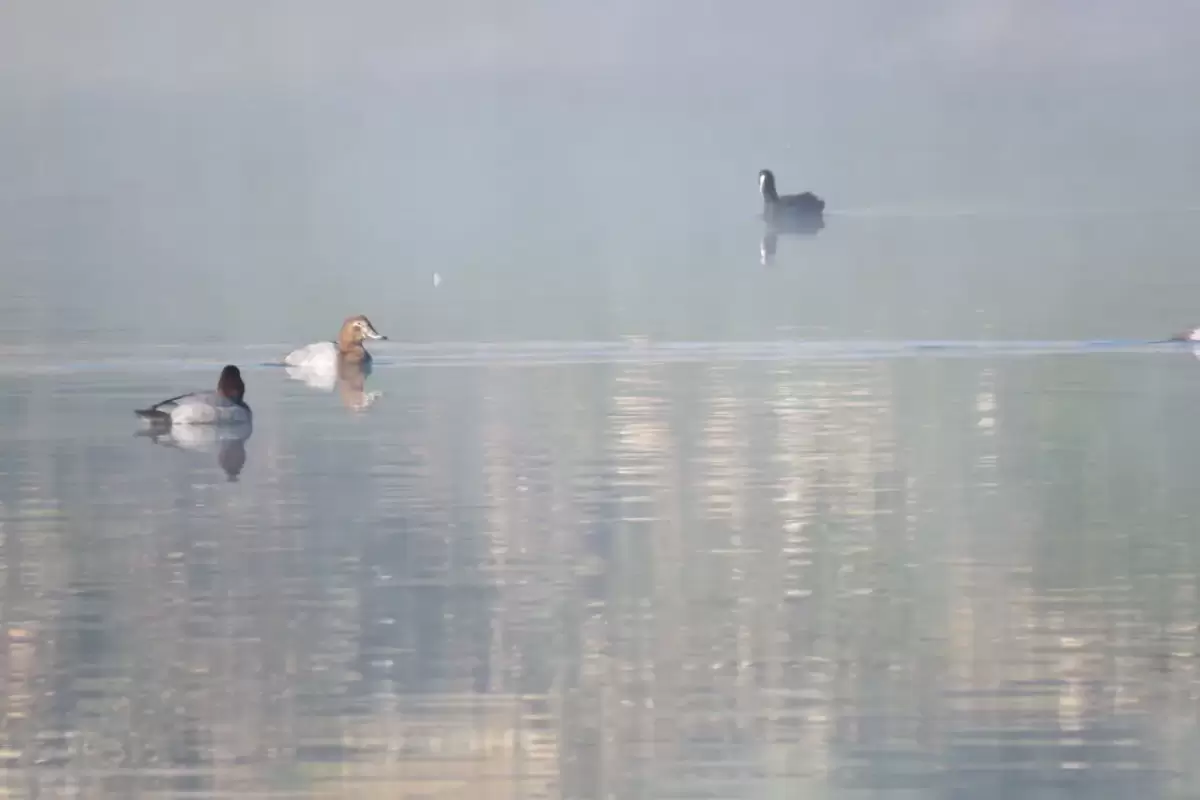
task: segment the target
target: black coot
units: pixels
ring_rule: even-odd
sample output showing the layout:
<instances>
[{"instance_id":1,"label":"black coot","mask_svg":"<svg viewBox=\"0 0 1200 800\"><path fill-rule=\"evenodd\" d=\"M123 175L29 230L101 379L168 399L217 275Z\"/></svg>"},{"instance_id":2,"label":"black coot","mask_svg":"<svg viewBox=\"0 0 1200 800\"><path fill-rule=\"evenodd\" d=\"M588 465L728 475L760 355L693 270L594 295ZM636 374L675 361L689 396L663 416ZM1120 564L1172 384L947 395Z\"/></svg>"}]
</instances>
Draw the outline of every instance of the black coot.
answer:
<instances>
[{"instance_id":1,"label":"black coot","mask_svg":"<svg viewBox=\"0 0 1200 800\"><path fill-rule=\"evenodd\" d=\"M765 169L759 172L760 189L764 204L764 218L769 221L781 221L788 218L818 217L822 215L825 207L825 202L810 191L794 195L780 196L777 191L773 172Z\"/></svg>"}]
</instances>

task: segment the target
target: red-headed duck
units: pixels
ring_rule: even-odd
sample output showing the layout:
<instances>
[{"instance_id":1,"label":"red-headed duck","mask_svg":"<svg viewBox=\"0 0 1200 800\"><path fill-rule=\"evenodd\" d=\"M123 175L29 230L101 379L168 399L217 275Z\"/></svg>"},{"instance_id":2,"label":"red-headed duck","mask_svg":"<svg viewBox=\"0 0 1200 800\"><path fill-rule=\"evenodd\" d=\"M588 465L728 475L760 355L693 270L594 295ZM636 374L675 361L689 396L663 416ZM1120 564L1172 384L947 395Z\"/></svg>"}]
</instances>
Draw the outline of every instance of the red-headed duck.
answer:
<instances>
[{"instance_id":1,"label":"red-headed duck","mask_svg":"<svg viewBox=\"0 0 1200 800\"><path fill-rule=\"evenodd\" d=\"M244 402L245 388L238 366L228 365L223 368L215 391L187 393L161 401L148 408L134 410L137 416L155 425L236 425L247 424L252 421L252 409Z\"/></svg>"}]
</instances>

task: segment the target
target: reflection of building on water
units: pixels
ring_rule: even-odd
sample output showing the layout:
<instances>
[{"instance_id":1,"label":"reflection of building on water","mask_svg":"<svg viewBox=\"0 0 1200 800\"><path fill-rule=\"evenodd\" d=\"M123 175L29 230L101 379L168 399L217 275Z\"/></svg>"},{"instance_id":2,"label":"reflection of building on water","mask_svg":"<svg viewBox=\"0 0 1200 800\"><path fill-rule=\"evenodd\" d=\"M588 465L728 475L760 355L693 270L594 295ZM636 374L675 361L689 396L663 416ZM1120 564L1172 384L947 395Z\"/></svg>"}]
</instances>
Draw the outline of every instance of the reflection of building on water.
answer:
<instances>
[{"instance_id":1,"label":"reflection of building on water","mask_svg":"<svg viewBox=\"0 0 1200 800\"><path fill-rule=\"evenodd\" d=\"M125 476L112 469L91 473L46 442L3 454L21 485L0 495L0 608L9 638L0 653L5 702L0 741L9 767L44 791L88 790L111 778L142 789L245 792L288 786L330 797L615 797L765 794L815 795L827 787L951 786L973 797L1002 797L1005 779L1024 787L1123 781L1128 794L1154 796L1151 769L1173 770L1193 787L1196 582L1185 535L1135 548L1145 510L1123 510L1107 496L1126 479L1118 450L1091 426L1053 427L1053 400L1033 402L1017 368L925 361L917 363L673 364L435 371L419 376L404 424L305 461L277 427L259 437L247 472L272 475L253 496L221 496L182 477L165 503L114 526L102 516L78 523L94 492L120 493ZM337 470L361 462L386 465L330 509L309 500ZM1130 560L1152 558L1163 564L1138 573Z\"/></svg>"},{"instance_id":2,"label":"reflection of building on water","mask_svg":"<svg viewBox=\"0 0 1200 800\"><path fill-rule=\"evenodd\" d=\"M547 698L502 695L422 695L394 698L391 711L340 720L338 734L307 740L298 756L307 786L319 797L390 798L428 798L432 800L472 800L476 798L524 800L559 797L559 757L557 737L547 713Z\"/></svg>"},{"instance_id":3,"label":"reflection of building on water","mask_svg":"<svg viewBox=\"0 0 1200 800\"><path fill-rule=\"evenodd\" d=\"M865 557L871 529L876 489L875 467L888 418L855 379L843 385L827 374L816 380L800 368L779 371L777 401L772 383L755 367L637 365L619 370L611 422L623 547L607 566L612 591L602 604L593 604L582 659L595 667L582 669L575 718L603 726L589 733L566 731L564 741L602 741L596 771L613 775L613 790L633 793L650 783L666 785L749 779L774 765L828 773L827 756L835 699L832 693L839 623L812 604L813 586L832 577L818 569L813 538L824 503L861 521L842 534L843 562Z\"/></svg>"}]
</instances>

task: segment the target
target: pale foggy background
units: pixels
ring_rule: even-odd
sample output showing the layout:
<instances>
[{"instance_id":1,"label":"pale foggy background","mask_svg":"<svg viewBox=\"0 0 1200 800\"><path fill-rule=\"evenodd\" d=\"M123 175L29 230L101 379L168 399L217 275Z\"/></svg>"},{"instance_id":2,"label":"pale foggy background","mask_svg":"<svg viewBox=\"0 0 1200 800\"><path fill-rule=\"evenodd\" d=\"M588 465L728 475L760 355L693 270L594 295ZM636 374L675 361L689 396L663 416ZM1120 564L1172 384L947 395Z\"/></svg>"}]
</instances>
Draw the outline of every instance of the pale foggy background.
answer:
<instances>
[{"instance_id":1,"label":"pale foggy background","mask_svg":"<svg viewBox=\"0 0 1200 800\"><path fill-rule=\"evenodd\" d=\"M1196 11L1184 3L1007 3L742 4L708 3L397 4L233 3L7 4L0 14L5 267L21 287L62 312L54 327L7 317L10 337L51 336L64 329L133 341L289 341L344 308L384 298L395 332L409 339L597 337L642 332L668 338L704 338L677 313L683 292L730 336L769 337L782 326L814 326L839 336L1152 337L1191 321L1190 298L1162 290L1163 281L1189 280L1190 260L1141 224L1190 227L1199 112L1194 104ZM783 247L781 275L757 272L756 172L773 167L784 191L817 190L835 214L815 241ZM137 307L122 320L96 319L96 298ZM435 270L445 279L443 292L430 291ZM726 307L740 302L755 313L737 316Z\"/></svg>"},{"instance_id":2,"label":"pale foggy background","mask_svg":"<svg viewBox=\"0 0 1200 800\"><path fill-rule=\"evenodd\" d=\"M1198 798L1200 551L1196 544L1200 364L1187 349L1136 346L1200 322L1197 68L1200 7L1182 2L543 2L220 2L11 2L0 5L0 780L11 797L683 798ZM135 439L132 408L212 382L229 361L244 369L255 434L232 449ZM264 362L334 332L354 312L390 336L365 387L310 388ZM767 166L787 193L811 189L827 200L826 228L814 237L782 237L774 265L761 265L757 171ZM980 341L977 351L917 350L919 339Z\"/></svg>"}]
</instances>

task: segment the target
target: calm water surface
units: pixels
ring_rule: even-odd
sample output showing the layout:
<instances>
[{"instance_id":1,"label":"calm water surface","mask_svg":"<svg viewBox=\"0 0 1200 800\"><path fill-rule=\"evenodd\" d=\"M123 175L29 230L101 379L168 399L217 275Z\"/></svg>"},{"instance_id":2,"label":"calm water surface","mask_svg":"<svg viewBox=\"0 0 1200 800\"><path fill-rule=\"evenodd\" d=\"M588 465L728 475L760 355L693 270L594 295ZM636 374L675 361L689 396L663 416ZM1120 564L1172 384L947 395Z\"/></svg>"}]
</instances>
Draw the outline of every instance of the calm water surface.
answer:
<instances>
[{"instance_id":1,"label":"calm water surface","mask_svg":"<svg viewBox=\"0 0 1200 800\"><path fill-rule=\"evenodd\" d=\"M197 449L136 437L129 409L144 398L211 379L212 369L101 368L3 378L1 516L5 779L13 796L186 796L505 797L1189 797L1200 788L1195 762L1200 549L1195 544L1200 434L1193 412L1200 366L1188 353L735 361L380 366L365 388L379 394L364 412L355 392L317 392L269 367L245 369L259 422L249 440Z\"/></svg>"},{"instance_id":2,"label":"calm water surface","mask_svg":"<svg viewBox=\"0 0 1200 800\"><path fill-rule=\"evenodd\" d=\"M1117 217L1102 187L1129 186L1145 163L1097 170L1062 149L996 150L984 123L940 134L941 161L916 148L918 129L899 129L894 149L834 150L817 164L796 154L846 135L832 123L803 131L794 147L700 107L610 115L534 104L463 116L312 107L194 97L166 106L91 96L42 105L6 128L0 354L0 765L8 797L668 798L1180 798L1200 796L1200 547L1197 543L1200 363L1187 351L1074 345L1086 339L1151 340L1196 322L1195 216L1178 202ZM225 362L242 365L257 422L248 441L155 440L135 435L134 406L211 383ZM319 391L263 364L363 311L390 337L366 386ZM772 165L787 188L826 187L833 214L818 237L782 239L774 266L760 265L755 174ZM1060 341L1054 346L947 352L909 347L913 340ZM888 119L857 121L860 145ZM1029 187L1012 178L1018 165L1044 183Z\"/></svg>"}]
</instances>

